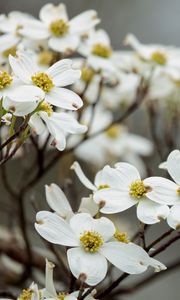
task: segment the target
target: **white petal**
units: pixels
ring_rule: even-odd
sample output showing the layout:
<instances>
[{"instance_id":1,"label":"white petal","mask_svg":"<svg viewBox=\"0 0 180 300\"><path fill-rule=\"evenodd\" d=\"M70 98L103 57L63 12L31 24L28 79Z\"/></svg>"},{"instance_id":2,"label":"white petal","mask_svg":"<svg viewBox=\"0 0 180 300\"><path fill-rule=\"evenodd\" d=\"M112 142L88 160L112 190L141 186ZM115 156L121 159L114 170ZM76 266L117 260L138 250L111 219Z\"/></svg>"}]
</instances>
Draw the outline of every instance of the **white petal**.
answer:
<instances>
[{"instance_id":1,"label":"white petal","mask_svg":"<svg viewBox=\"0 0 180 300\"><path fill-rule=\"evenodd\" d=\"M146 224L154 224L159 222L167 217L169 213L169 209L167 205L162 205L148 199L141 199L137 207L137 216L140 221Z\"/></svg>"},{"instance_id":2,"label":"white petal","mask_svg":"<svg viewBox=\"0 0 180 300\"><path fill-rule=\"evenodd\" d=\"M87 197L83 197L81 200L80 206L78 210L78 212L81 212L88 213L92 216L95 216L97 213L99 209L99 207L93 200L92 194L91 196Z\"/></svg>"},{"instance_id":3,"label":"white petal","mask_svg":"<svg viewBox=\"0 0 180 300\"><path fill-rule=\"evenodd\" d=\"M37 106L38 104L38 103L44 99L45 95L45 93L39 88L35 86L27 85L22 85L11 89L6 93L9 98L14 101L23 103L30 102L36 102Z\"/></svg>"},{"instance_id":4,"label":"white petal","mask_svg":"<svg viewBox=\"0 0 180 300\"><path fill-rule=\"evenodd\" d=\"M12 69L15 75L19 78L24 82L28 84L30 84L32 75L34 75L38 70L37 66L34 64L32 59L31 56L24 53L19 53L17 58L14 57L10 55L9 58L9 62Z\"/></svg>"},{"instance_id":5,"label":"white petal","mask_svg":"<svg viewBox=\"0 0 180 300\"><path fill-rule=\"evenodd\" d=\"M72 60L67 59L63 59L54 64L48 69L46 73L51 77L55 86L61 86L61 87L73 84L74 83L81 77L81 72L80 70L76 70L72 68Z\"/></svg>"},{"instance_id":6,"label":"white petal","mask_svg":"<svg viewBox=\"0 0 180 300\"><path fill-rule=\"evenodd\" d=\"M180 227L180 204L174 206L170 209L170 213L168 217L167 218L167 222L169 226L175 229L179 229Z\"/></svg>"},{"instance_id":7,"label":"white petal","mask_svg":"<svg viewBox=\"0 0 180 300\"><path fill-rule=\"evenodd\" d=\"M89 30L100 22L100 21L97 17L97 12L94 10L88 10L84 12L75 17L69 22L70 28L71 33L76 33L76 32L80 33L84 33Z\"/></svg>"},{"instance_id":8,"label":"white petal","mask_svg":"<svg viewBox=\"0 0 180 300\"><path fill-rule=\"evenodd\" d=\"M72 210L70 205L65 195L61 189L54 183L49 186L46 185L45 187L46 195L46 199L48 203L48 204L51 208L53 210L58 213L61 217L65 218L70 213L72 213Z\"/></svg>"},{"instance_id":9,"label":"white petal","mask_svg":"<svg viewBox=\"0 0 180 300\"><path fill-rule=\"evenodd\" d=\"M138 171L133 165L126 163L117 163L116 165L115 163L115 167L119 172L121 177L122 183L122 185L128 186L133 182L137 180L141 180L140 175Z\"/></svg>"},{"instance_id":10,"label":"white petal","mask_svg":"<svg viewBox=\"0 0 180 300\"><path fill-rule=\"evenodd\" d=\"M122 191L114 189L110 189L106 188L108 189L103 189L96 192L93 197L94 201L99 204L104 206L99 210L103 213L108 214L121 212L126 210L134 205L139 201L134 198L130 197L127 191Z\"/></svg>"},{"instance_id":11,"label":"white petal","mask_svg":"<svg viewBox=\"0 0 180 300\"><path fill-rule=\"evenodd\" d=\"M99 233L102 237L104 241L106 241L112 238L115 232L115 228L114 225L109 219L102 217L99 219L93 219L90 214L85 213L81 213L72 217L70 221L70 226L77 236L79 236L85 232L86 231L94 231Z\"/></svg>"},{"instance_id":12,"label":"white petal","mask_svg":"<svg viewBox=\"0 0 180 300\"><path fill-rule=\"evenodd\" d=\"M46 279L45 289L47 294L47 298L48 296L51 297L57 297L56 288L55 290L53 279L53 270L55 266L54 264L46 259L46 268L45 281Z\"/></svg>"},{"instance_id":13,"label":"white petal","mask_svg":"<svg viewBox=\"0 0 180 300\"><path fill-rule=\"evenodd\" d=\"M82 184L88 188L88 189L92 190L96 190L96 188L89 180L85 175L80 166L78 162L74 162L72 166L71 165L71 169L75 171L75 172Z\"/></svg>"},{"instance_id":14,"label":"white petal","mask_svg":"<svg viewBox=\"0 0 180 300\"><path fill-rule=\"evenodd\" d=\"M42 121L38 114L33 114L30 119L29 122L29 124L33 130L37 135L39 135L43 134L46 129L46 127Z\"/></svg>"},{"instance_id":15,"label":"white petal","mask_svg":"<svg viewBox=\"0 0 180 300\"><path fill-rule=\"evenodd\" d=\"M15 116L24 116L34 111L36 108L38 104L35 102L20 102L12 101L9 97L5 97L2 104L4 109L6 109L8 111L12 111Z\"/></svg>"},{"instance_id":16,"label":"white petal","mask_svg":"<svg viewBox=\"0 0 180 300\"><path fill-rule=\"evenodd\" d=\"M50 38L49 43L49 47L55 51L60 52L67 52L76 50L79 44L80 40L80 38L76 35L70 35L68 34L63 37L59 38L55 38L55 37Z\"/></svg>"},{"instance_id":17,"label":"white petal","mask_svg":"<svg viewBox=\"0 0 180 300\"><path fill-rule=\"evenodd\" d=\"M66 6L63 4L62 3L58 5L57 6L51 3L48 3L43 6L40 11L39 16L42 21L48 24L53 21L55 21L61 19L65 20L66 22L68 19L68 18L66 10Z\"/></svg>"},{"instance_id":18,"label":"white petal","mask_svg":"<svg viewBox=\"0 0 180 300\"><path fill-rule=\"evenodd\" d=\"M107 262L105 258L101 254L97 253L89 253L82 250L84 249L79 248L75 248L73 249L69 249L67 252L68 261L71 271L76 278L79 278L80 274L85 274L86 278L85 282L90 285L95 285L102 281L106 275L107 271Z\"/></svg>"},{"instance_id":19,"label":"white petal","mask_svg":"<svg viewBox=\"0 0 180 300\"><path fill-rule=\"evenodd\" d=\"M92 66L93 69L98 72L100 70L105 70L112 73L116 73L116 69L114 65L110 59L103 58L99 56L94 55L90 55L87 60L87 64L91 66Z\"/></svg>"},{"instance_id":20,"label":"white petal","mask_svg":"<svg viewBox=\"0 0 180 300\"><path fill-rule=\"evenodd\" d=\"M159 168L162 169L167 170L167 161L165 161L159 164Z\"/></svg>"},{"instance_id":21,"label":"white petal","mask_svg":"<svg viewBox=\"0 0 180 300\"><path fill-rule=\"evenodd\" d=\"M77 94L70 90L64 88L54 87L50 92L46 94L45 99L45 100L53 105L66 109L75 110L80 109L78 108L82 107L83 103L81 99Z\"/></svg>"},{"instance_id":22,"label":"white petal","mask_svg":"<svg viewBox=\"0 0 180 300\"><path fill-rule=\"evenodd\" d=\"M146 179L145 178L144 183L145 185L150 187L153 190L149 192L146 195L148 198L160 204L164 204L171 205L175 204L178 201L180 201L180 197L179 197L177 192L178 186L173 182L165 178L159 177L150 177Z\"/></svg>"},{"instance_id":23,"label":"white petal","mask_svg":"<svg viewBox=\"0 0 180 300\"><path fill-rule=\"evenodd\" d=\"M53 213L46 211L41 211L37 213L35 227L37 231L43 238L52 243L67 246L76 246L78 245L78 241L75 236L68 223L57 215Z\"/></svg>"},{"instance_id":24,"label":"white petal","mask_svg":"<svg viewBox=\"0 0 180 300\"><path fill-rule=\"evenodd\" d=\"M5 35L1 35L0 38L0 49L1 53L8 49L12 48L14 46L19 42L19 38L14 35L10 34L3 34Z\"/></svg>"},{"instance_id":25,"label":"white petal","mask_svg":"<svg viewBox=\"0 0 180 300\"><path fill-rule=\"evenodd\" d=\"M139 246L132 243L124 244L126 243L116 242L105 243L101 248L100 251L111 263L124 272L131 274L138 274L144 272L148 268L146 267L151 266L155 268L163 269L166 267L165 266L157 261L156 261L149 257L149 255Z\"/></svg>"},{"instance_id":26,"label":"white petal","mask_svg":"<svg viewBox=\"0 0 180 300\"><path fill-rule=\"evenodd\" d=\"M107 185L112 188L117 188L121 186L121 176L119 176L119 172L115 169L114 169L107 165L100 171L96 174L95 181L95 185L98 187L102 185Z\"/></svg>"},{"instance_id":27,"label":"white petal","mask_svg":"<svg viewBox=\"0 0 180 300\"><path fill-rule=\"evenodd\" d=\"M62 129L62 124L61 126L60 118L58 119L55 117L53 116L56 114L58 115L58 113L54 113L49 117L46 112L40 112L39 114L46 124L48 129L50 133L53 137L54 138L53 143L54 146L60 151L64 150L66 146L66 138L64 129Z\"/></svg>"},{"instance_id":28,"label":"white petal","mask_svg":"<svg viewBox=\"0 0 180 300\"><path fill-rule=\"evenodd\" d=\"M174 180L177 184L180 184L180 152L179 150L175 150L173 151L172 151L169 155L167 159L167 168L170 175Z\"/></svg>"},{"instance_id":29,"label":"white petal","mask_svg":"<svg viewBox=\"0 0 180 300\"><path fill-rule=\"evenodd\" d=\"M25 37L31 40L40 41L38 40L43 40L47 39L50 35L50 33L46 25L41 22L37 20L31 20L29 21L25 21L27 22L23 25L22 29L19 29L19 33Z\"/></svg>"}]
</instances>

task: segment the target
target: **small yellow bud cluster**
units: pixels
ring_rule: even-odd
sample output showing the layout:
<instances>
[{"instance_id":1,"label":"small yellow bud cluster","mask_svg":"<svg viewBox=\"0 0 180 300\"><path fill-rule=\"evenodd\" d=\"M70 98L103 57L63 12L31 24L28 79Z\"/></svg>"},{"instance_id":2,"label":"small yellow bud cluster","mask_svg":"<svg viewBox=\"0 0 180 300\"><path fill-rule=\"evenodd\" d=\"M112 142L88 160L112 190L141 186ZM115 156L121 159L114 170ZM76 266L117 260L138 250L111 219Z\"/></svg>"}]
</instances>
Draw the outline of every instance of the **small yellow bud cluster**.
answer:
<instances>
[{"instance_id":1,"label":"small yellow bud cluster","mask_svg":"<svg viewBox=\"0 0 180 300\"><path fill-rule=\"evenodd\" d=\"M98 233L94 231L86 231L80 236L80 240L83 247L86 252L94 253L98 251L101 246L102 246L104 242L102 236Z\"/></svg>"},{"instance_id":2,"label":"small yellow bud cluster","mask_svg":"<svg viewBox=\"0 0 180 300\"><path fill-rule=\"evenodd\" d=\"M130 190L129 193L131 196L139 199L145 196L147 191L147 190L143 182L144 181L138 180L134 181L130 186Z\"/></svg>"},{"instance_id":3,"label":"small yellow bud cluster","mask_svg":"<svg viewBox=\"0 0 180 300\"><path fill-rule=\"evenodd\" d=\"M50 91L54 86L52 79L50 78L48 74L41 72L39 72L37 73L31 77L32 80L34 84L40 88L45 92L50 92Z\"/></svg>"},{"instance_id":4,"label":"small yellow bud cluster","mask_svg":"<svg viewBox=\"0 0 180 300\"><path fill-rule=\"evenodd\" d=\"M83 67L81 70L81 80L82 80L87 83L91 82L92 78L93 78L95 73L94 72L92 68L88 67Z\"/></svg>"},{"instance_id":5,"label":"small yellow bud cluster","mask_svg":"<svg viewBox=\"0 0 180 300\"><path fill-rule=\"evenodd\" d=\"M43 111L47 113L50 118L51 114L52 116L53 110L52 106L48 103L44 101L40 103L37 110L40 112L41 111Z\"/></svg>"},{"instance_id":6,"label":"small yellow bud cluster","mask_svg":"<svg viewBox=\"0 0 180 300\"><path fill-rule=\"evenodd\" d=\"M105 189L106 188L110 188L110 186L106 184L102 185L100 185L98 186L98 190Z\"/></svg>"},{"instance_id":7,"label":"small yellow bud cluster","mask_svg":"<svg viewBox=\"0 0 180 300\"><path fill-rule=\"evenodd\" d=\"M167 61L167 59L164 53L163 53L159 51L156 51L152 53L151 57L152 61L153 61L158 64L161 65L165 65Z\"/></svg>"},{"instance_id":8,"label":"small yellow bud cluster","mask_svg":"<svg viewBox=\"0 0 180 300\"><path fill-rule=\"evenodd\" d=\"M31 300L31 295L32 297L33 290L29 289L24 289L22 292L22 293L19 297L20 300Z\"/></svg>"},{"instance_id":9,"label":"small yellow bud cluster","mask_svg":"<svg viewBox=\"0 0 180 300\"><path fill-rule=\"evenodd\" d=\"M67 22L62 19L58 19L60 20L53 21L50 25L49 30L50 28L51 33L57 37L60 37L64 35L68 32L69 28L69 26Z\"/></svg>"},{"instance_id":10,"label":"small yellow bud cluster","mask_svg":"<svg viewBox=\"0 0 180 300\"><path fill-rule=\"evenodd\" d=\"M109 58L111 56L112 52L111 48L105 45L98 43L96 44L94 44L92 50L92 54L105 58Z\"/></svg>"},{"instance_id":11,"label":"small yellow bud cluster","mask_svg":"<svg viewBox=\"0 0 180 300\"><path fill-rule=\"evenodd\" d=\"M112 126L104 132L106 133L106 134L109 138L114 139L118 138L120 131L120 126L118 125L114 125Z\"/></svg>"},{"instance_id":12,"label":"small yellow bud cluster","mask_svg":"<svg viewBox=\"0 0 180 300\"><path fill-rule=\"evenodd\" d=\"M2 52L2 55L6 58L10 57L8 56L10 55L15 56L16 54L17 48L18 47L14 46L10 48L9 48Z\"/></svg>"},{"instance_id":13,"label":"small yellow bud cluster","mask_svg":"<svg viewBox=\"0 0 180 300\"><path fill-rule=\"evenodd\" d=\"M180 196L180 188L179 186L177 190L178 196Z\"/></svg>"},{"instance_id":14,"label":"small yellow bud cluster","mask_svg":"<svg viewBox=\"0 0 180 300\"><path fill-rule=\"evenodd\" d=\"M64 300L65 298L65 297L69 294L65 292L61 292L59 293L58 294L58 299L60 300Z\"/></svg>"},{"instance_id":15,"label":"small yellow bud cluster","mask_svg":"<svg viewBox=\"0 0 180 300\"><path fill-rule=\"evenodd\" d=\"M126 243L126 244L130 242L128 238L127 239L127 234L125 232L121 232L118 230L117 229L114 235L114 238L121 242Z\"/></svg>"},{"instance_id":16,"label":"small yellow bud cluster","mask_svg":"<svg viewBox=\"0 0 180 300\"><path fill-rule=\"evenodd\" d=\"M39 54L38 59L38 63L41 65L45 66L49 66L53 63L54 59L54 53L52 51L48 50L45 50L40 53Z\"/></svg>"},{"instance_id":17,"label":"small yellow bud cluster","mask_svg":"<svg viewBox=\"0 0 180 300\"><path fill-rule=\"evenodd\" d=\"M13 79L12 78L7 72L3 71L1 72L0 73L0 90L10 85Z\"/></svg>"}]
</instances>

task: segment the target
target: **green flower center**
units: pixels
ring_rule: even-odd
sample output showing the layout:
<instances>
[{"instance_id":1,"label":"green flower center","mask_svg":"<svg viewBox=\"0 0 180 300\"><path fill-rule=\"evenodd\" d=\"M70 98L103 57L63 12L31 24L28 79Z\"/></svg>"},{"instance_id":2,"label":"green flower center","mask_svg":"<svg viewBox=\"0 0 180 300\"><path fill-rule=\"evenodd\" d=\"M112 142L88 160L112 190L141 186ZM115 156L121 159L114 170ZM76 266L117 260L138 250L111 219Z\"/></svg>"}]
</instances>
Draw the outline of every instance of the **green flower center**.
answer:
<instances>
[{"instance_id":1,"label":"green flower center","mask_svg":"<svg viewBox=\"0 0 180 300\"><path fill-rule=\"evenodd\" d=\"M105 45L98 43L96 45L95 43L92 49L92 54L105 58L109 58L110 57L112 53L112 49L109 47Z\"/></svg>"},{"instance_id":2,"label":"green flower center","mask_svg":"<svg viewBox=\"0 0 180 300\"><path fill-rule=\"evenodd\" d=\"M156 51L152 53L151 58L154 62L160 65L165 65L167 61L167 59L164 53L163 53L159 51Z\"/></svg>"},{"instance_id":3,"label":"green flower center","mask_svg":"<svg viewBox=\"0 0 180 300\"><path fill-rule=\"evenodd\" d=\"M180 187L178 187L177 192L178 196L180 196Z\"/></svg>"},{"instance_id":4,"label":"green flower center","mask_svg":"<svg viewBox=\"0 0 180 300\"><path fill-rule=\"evenodd\" d=\"M104 241L101 235L98 233L94 231L86 231L80 236L80 240L81 244L86 252L94 253L98 251L101 246L103 245Z\"/></svg>"},{"instance_id":5,"label":"green flower center","mask_svg":"<svg viewBox=\"0 0 180 300\"><path fill-rule=\"evenodd\" d=\"M64 292L60 292L59 294L58 292L58 299L60 300L64 300L67 295L68 297L68 293Z\"/></svg>"},{"instance_id":6,"label":"green flower center","mask_svg":"<svg viewBox=\"0 0 180 300\"><path fill-rule=\"evenodd\" d=\"M106 133L106 134L109 138L114 139L118 138L120 130L120 129L119 125L114 125L112 126L104 132Z\"/></svg>"},{"instance_id":7,"label":"green flower center","mask_svg":"<svg viewBox=\"0 0 180 300\"><path fill-rule=\"evenodd\" d=\"M69 28L69 24L65 21L63 19L59 19L59 20L54 21L51 23L49 28L52 34L57 37L60 37L64 35L68 32Z\"/></svg>"},{"instance_id":8,"label":"green flower center","mask_svg":"<svg viewBox=\"0 0 180 300\"><path fill-rule=\"evenodd\" d=\"M52 63L54 59L54 55L52 51L48 50L45 50L41 52L38 57L38 63L41 65L46 66L50 66Z\"/></svg>"},{"instance_id":9,"label":"green flower center","mask_svg":"<svg viewBox=\"0 0 180 300\"><path fill-rule=\"evenodd\" d=\"M50 92L50 91L54 86L52 79L50 78L48 74L41 72L39 72L37 73L31 77L32 80L34 84L40 88L45 92Z\"/></svg>"},{"instance_id":10,"label":"green flower center","mask_svg":"<svg viewBox=\"0 0 180 300\"><path fill-rule=\"evenodd\" d=\"M15 56L16 54L17 48L18 47L14 46L10 48L9 48L2 52L2 55L6 58L10 57L8 56L10 55Z\"/></svg>"},{"instance_id":11,"label":"green flower center","mask_svg":"<svg viewBox=\"0 0 180 300\"><path fill-rule=\"evenodd\" d=\"M134 197L139 199L145 196L147 192L147 189L144 184L143 181L139 180L137 180L131 183L129 192L130 196Z\"/></svg>"},{"instance_id":12,"label":"green flower center","mask_svg":"<svg viewBox=\"0 0 180 300\"><path fill-rule=\"evenodd\" d=\"M83 67L81 70L81 80L82 80L87 83L91 82L92 78L94 77L94 73L93 69L92 69L88 67Z\"/></svg>"},{"instance_id":13,"label":"green flower center","mask_svg":"<svg viewBox=\"0 0 180 300\"><path fill-rule=\"evenodd\" d=\"M12 78L7 72L3 71L1 72L0 73L0 90L5 88L10 85L13 79Z\"/></svg>"}]
</instances>

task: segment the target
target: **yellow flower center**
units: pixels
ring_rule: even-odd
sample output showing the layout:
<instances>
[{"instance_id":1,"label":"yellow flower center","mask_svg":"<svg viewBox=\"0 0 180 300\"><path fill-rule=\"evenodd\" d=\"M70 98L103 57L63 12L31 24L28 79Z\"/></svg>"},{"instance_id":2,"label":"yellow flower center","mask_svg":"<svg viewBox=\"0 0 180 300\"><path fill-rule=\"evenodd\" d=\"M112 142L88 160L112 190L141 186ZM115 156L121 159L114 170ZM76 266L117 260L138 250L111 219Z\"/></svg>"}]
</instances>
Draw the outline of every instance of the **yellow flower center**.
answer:
<instances>
[{"instance_id":1,"label":"yellow flower center","mask_svg":"<svg viewBox=\"0 0 180 300\"><path fill-rule=\"evenodd\" d=\"M5 88L10 85L13 79L12 78L7 72L3 71L1 72L0 73L0 90L4 88Z\"/></svg>"},{"instance_id":2,"label":"yellow flower center","mask_svg":"<svg viewBox=\"0 0 180 300\"><path fill-rule=\"evenodd\" d=\"M145 196L147 191L147 189L144 184L143 181L139 180L135 180L137 181L132 182L130 186L130 190L129 192L130 196L134 197L139 199Z\"/></svg>"},{"instance_id":3,"label":"yellow flower center","mask_svg":"<svg viewBox=\"0 0 180 300\"><path fill-rule=\"evenodd\" d=\"M52 63L54 59L54 55L52 51L48 50L45 50L41 52L38 57L38 63L41 65L46 66L50 66Z\"/></svg>"},{"instance_id":4,"label":"yellow flower center","mask_svg":"<svg viewBox=\"0 0 180 300\"><path fill-rule=\"evenodd\" d=\"M87 67L83 67L81 70L81 78L83 81L88 83L91 82L91 81L94 76L94 72L91 68Z\"/></svg>"},{"instance_id":5,"label":"yellow flower center","mask_svg":"<svg viewBox=\"0 0 180 300\"><path fill-rule=\"evenodd\" d=\"M61 292L59 293L58 294L58 299L60 300L64 300L65 298L65 297L69 294L65 292Z\"/></svg>"},{"instance_id":6,"label":"yellow flower center","mask_svg":"<svg viewBox=\"0 0 180 300\"><path fill-rule=\"evenodd\" d=\"M160 65L165 65L167 61L167 59L164 53L163 53L159 51L156 51L152 53L151 58L154 62Z\"/></svg>"},{"instance_id":7,"label":"yellow flower center","mask_svg":"<svg viewBox=\"0 0 180 300\"><path fill-rule=\"evenodd\" d=\"M105 45L98 43L96 45L95 43L92 49L92 54L105 58L109 58L110 57L112 53L112 49L109 47Z\"/></svg>"},{"instance_id":8,"label":"yellow flower center","mask_svg":"<svg viewBox=\"0 0 180 300\"><path fill-rule=\"evenodd\" d=\"M180 196L180 187L178 187L177 192L178 196Z\"/></svg>"},{"instance_id":9,"label":"yellow flower center","mask_svg":"<svg viewBox=\"0 0 180 300\"><path fill-rule=\"evenodd\" d=\"M101 246L103 245L104 241L102 237L98 232L92 231L85 231L80 237L81 244L86 252L94 253L98 251Z\"/></svg>"},{"instance_id":10,"label":"yellow flower center","mask_svg":"<svg viewBox=\"0 0 180 300\"><path fill-rule=\"evenodd\" d=\"M111 187L107 184L103 184L105 185L99 185L97 189L99 190L107 188L109 188Z\"/></svg>"},{"instance_id":11,"label":"yellow flower center","mask_svg":"<svg viewBox=\"0 0 180 300\"><path fill-rule=\"evenodd\" d=\"M114 238L121 242L125 243L129 243L130 242L128 238L127 239L127 234L124 232L122 232L118 230L117 229L114 235Z\"/></svg>"},{"instance_id":12,"label":"yellow flower center","mask_svg":"<svg viewBox=\"0 0 180 300\"><path fill-rule=\"evenodd\" d=\"M51 33L57 37L60 37L64 35L68 32L69 28L69 24L65 21L62 19L58 19L60 20L53 21L50 25L49 30L50 28Z\"/></svg>"},{"instance_id":13,"label":"yellow flower center","mask_svg":"<svg viewBox=\"0 0 180 300\"><path fill-rule=\"evenodd\" d=\"M38 112L43 111L47 113L50 118L51 114L52 116L53 110L52 106L48 103L44 101L42 101L39 105L37 109Z\"/></svg>"},{"instance_id":14,"label":"yellow flower center","mask_svg":"<svg viewBox=\"0 0 180 300\"><path fill-rule=\"evenodd\" d=\"M8 56L10 55L15 56L16 54L17 48L18 47L14 46L10 48L9 48L2 52L2 55L6 58L10 57Z\"/></svg>"},{"instance_id":15,"label":"yellow flower center","mask_svg":"<svg viewBox=\"0 0 180 300\"><path fill-rule=\"evenodd\" d=\"M20 300L31 300L32 295L33 291L34 290L28 289L24 289L19 297Z\"/></svg>"},{"instance_id":16,"label":"yellow flower center","mask_svg":"<svg viewBox=\"0 0 180 300\"><path fill-rule=\"evenodd\" d=\"M40 88L45 92L50 92L50 91L54 86L52 79L50 78L48 74L41 72L39 72L37 73L31 77L32 80L34 84Z\"/></svg>"},{"instance_id":17,"label":"yellow flower center","mask_svg":"<svg viewBox=\"0 0 180 300\"><path fill-rule=\"evenodd\" d=\"M119 125L114 125L112 126L104 132L106 133L106 134L109 138L114 139L118 138L120 129Z\"/></svg>"}]
</instances>

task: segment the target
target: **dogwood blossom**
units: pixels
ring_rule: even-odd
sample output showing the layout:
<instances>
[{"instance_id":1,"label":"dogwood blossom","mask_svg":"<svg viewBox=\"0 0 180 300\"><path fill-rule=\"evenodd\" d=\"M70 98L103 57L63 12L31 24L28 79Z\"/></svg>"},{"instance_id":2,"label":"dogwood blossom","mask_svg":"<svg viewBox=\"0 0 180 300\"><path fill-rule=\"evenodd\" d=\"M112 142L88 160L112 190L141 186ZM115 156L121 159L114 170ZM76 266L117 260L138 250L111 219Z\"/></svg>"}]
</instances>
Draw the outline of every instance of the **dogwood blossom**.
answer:
<instances>
[{"instance_id":1,"label":"dogwood blossom","mask_svg":"<svg viewBox=\"0 0 180 300\"><path fill-rule=\"evenodd\" d=\"M28 22L27 26L24 27L23 35L32 39L48 39L48 43L50 48L58 52L63 52L67 53L72 52L78 48L80 41L82 35L86 33L97 24L99 23L99 19L97 17L97 13L93 10L89 10L84 12L70 20L69 21L65 5L61 3L56 6L54 4L48 3L43 6L40 11L39 16L41 21L35 20Z\"/></svg>"},{"instance_id":2,"label":"dogwood blossom","mask_svg":"<svg viewBox=\"0 0 180 300\"><path fill-rule=\"evenodd\" d=\"M66 109L75 110L81 107L83 103L81 99L78 95L71 91L62 87L72 84L81 76L81 72L72 68L72 61L67 59L59 61L53 65L45 72L41 72L36 64L31 59L29 55L24 52L20 52L17 58L10 56L9 61L14 74L26 84L31 86L35 86L42 90L45 94L44 100L48 103Z\"/></svg>"},{"instance_id":3,"label":"dogwood blossom","mask_svg":"<svg viewBox=\"0 0 180 300\"><path fill-rule=\"evenodd\" d=\"M45 132L47 127L49 132L52 136L53 138L52 145L56 147L58 150L63 151L66 146L66 136L69 134L81 134L85 132L86 132L87 128L85 125L82 125L78 123L76 119L71 116L70 114L62 112L58 113L59 112L53 112L51 108L49 112L49 107L40 104L39 111L31 116L29 123L30 126L37 135L41 135Z\"/></svg>"},{"instance_id":4,"label":"dogwood blossom","mask_svg":"<svg viewBox=\"0 0 180 300\"><path fill-rule=\"evenodd\" d=\"M85 213L77 214L70 219L69 223L55 214L47 211L42 211L37 213L35 227L39 234L49 242L70 247L75 247L67 250L67 255L69 266L73 275L77 278L82 277L87 284L91 285L95 285L105 278L107 271L107 260L108 260L119 269L130 274L136 274L144 272L148 266L152 266L157 271L165 269L165 266L156 260L149 257L147 253L139 246L132 243L111 242L116 230L112 222L108 219L104 217L97 219L93 219L89 214Z\"/></svg>"},{"instance_id":5,"label":"dogwood blossom","mask_svg":"<svg viewBox=\"0 0 180 300\"><path fill-rule=\"evenodd\" d=\"M85 39L83 40L78 49L78 52L82 55L86 57L87 57L87 62L93 69L97 71L102 70L106 70L110 72L116 72L116 69L112 59L113 52L112 49L110 39L107 33L102 29L94 30L93 28L90 32L89 36Z\"/></svg>"},{"instance_id":6,"label":"dogwood blossom","mask_svg":"<svg viewBox=\"0 0 180 300\"><path fill-rule=\"evenodd\" d=\"M140 221L146 224L152 224L157 223L166 218L169 212L169 209L166 202L157 197L154 191L154 187L157 182L158 184L157 177L150 177L142 180L138 171L135 167L127 163L117 163L115 166L118 173L116 180L117 189L114 189L111 185L108 189L101 190L94 194L94 201L97 203L103 203L103 207L99 209L102 213L106 213L108 214L121 212L137 204L137 216Z\"/></svg>"}]
</instances>

